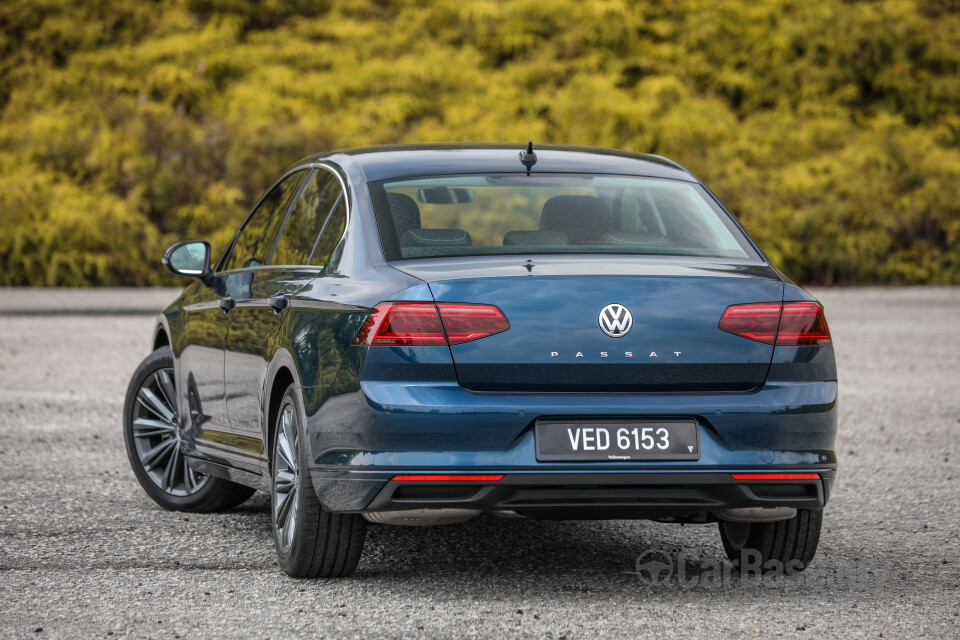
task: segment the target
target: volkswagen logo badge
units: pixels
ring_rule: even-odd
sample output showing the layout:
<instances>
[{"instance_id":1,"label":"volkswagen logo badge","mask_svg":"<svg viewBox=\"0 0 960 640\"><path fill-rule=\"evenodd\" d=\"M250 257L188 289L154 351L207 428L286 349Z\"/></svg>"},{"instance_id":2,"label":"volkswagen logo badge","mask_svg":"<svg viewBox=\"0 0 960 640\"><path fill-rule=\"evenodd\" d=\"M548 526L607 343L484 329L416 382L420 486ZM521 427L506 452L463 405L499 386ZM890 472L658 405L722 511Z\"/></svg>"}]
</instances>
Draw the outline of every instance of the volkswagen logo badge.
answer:
<instances>
[{"instance_id":1,"label":"volkswagen logo badge","mask_svg":"<svg viewBox=\"0 0 960 640\"><path fill-rule=\"evenodd\" d=\"M620 304L609 304L602 309L599 316L599 325L602 331L607 335L613 338L619 338L624 336L629 333L632 328L633 322L632 316L629 310L624 306Z\"/></svg>"}]
</instances>

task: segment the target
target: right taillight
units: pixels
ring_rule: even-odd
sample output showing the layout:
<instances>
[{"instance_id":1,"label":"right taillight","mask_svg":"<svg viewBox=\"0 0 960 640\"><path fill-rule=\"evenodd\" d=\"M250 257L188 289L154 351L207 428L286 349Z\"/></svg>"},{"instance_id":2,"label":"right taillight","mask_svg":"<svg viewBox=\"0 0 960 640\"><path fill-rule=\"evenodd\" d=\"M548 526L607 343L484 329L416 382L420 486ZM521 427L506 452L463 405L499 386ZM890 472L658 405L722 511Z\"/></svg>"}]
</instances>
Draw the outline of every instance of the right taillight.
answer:
<instances>
[{"instance_id":1,"label":"right taillight","mask_svg":"<svg viewBox=\"0 0 960 640\"><path fill-rule=\"evenodd\" d=\"M777 339L777 345L827 345L832 344L831 336L822 309L819 304L812 302L784 302Z\"/></svg>"},{"instance_id":2,"label":"right taillight","mask_svg":"<svg viewBox=\"0 0 960 640\"><path fill-rule=\"evenodd\" d=\"M454 345L479 339L505 331L511 327L499 307L491 305L465 303L403 302L380 302L371 311L353 340L352 345L383 346L441 346Z\"/></svg>"},{"instance_id":3,"label":"right taillight","mask_svg":"<svg viewBox=\"0 0 960 640\"><path fill-rule=\"evenodd\" d=\"M756 303L730 306L726 309L718 325L721 330L735 335L767 344L787 346L808 345L832 345L830 333L821 306L814 302L787 302L785 303Z\"/></svg>"}]
</instances>

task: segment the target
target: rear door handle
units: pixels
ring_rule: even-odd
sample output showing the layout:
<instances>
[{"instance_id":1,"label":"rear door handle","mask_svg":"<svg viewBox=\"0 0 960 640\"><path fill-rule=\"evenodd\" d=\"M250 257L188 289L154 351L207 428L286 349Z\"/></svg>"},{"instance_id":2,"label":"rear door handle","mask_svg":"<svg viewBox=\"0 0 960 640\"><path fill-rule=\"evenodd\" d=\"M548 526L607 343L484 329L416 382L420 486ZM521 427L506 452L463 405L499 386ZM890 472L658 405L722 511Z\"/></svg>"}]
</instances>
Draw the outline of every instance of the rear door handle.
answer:
<instances>
[{"instance_id":1,"label":"rear door handle","mask_svg":"<svg viewBox=\"0 0 960 640\"><path fill-rule=\"evenodd\" d=\"M234 297L231 295L227 295L227 296L220 298L218 302L219 307L226 313L230 311L235 308L236 304Z\"/></svg>"},{"instance_id":2,"label":"rear door handle","mask_svg":"<svg viewBox=\"0 0 960 640\"><path fill-rule=\"evenodd\" d=\"M268 298L268 302L271 307L278 313L284 309L288 306L288 302L282 292L277 292Z\"/></svg>"}]
</instances>

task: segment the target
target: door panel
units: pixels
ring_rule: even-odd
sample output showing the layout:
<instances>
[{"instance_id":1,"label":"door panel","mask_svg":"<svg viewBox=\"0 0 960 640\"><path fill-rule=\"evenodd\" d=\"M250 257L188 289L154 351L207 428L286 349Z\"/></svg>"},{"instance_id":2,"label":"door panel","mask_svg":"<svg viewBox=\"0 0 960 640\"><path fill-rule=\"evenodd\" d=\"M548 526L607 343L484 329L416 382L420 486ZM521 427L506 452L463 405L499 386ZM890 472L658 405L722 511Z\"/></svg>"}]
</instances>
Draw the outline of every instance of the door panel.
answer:
<instances>
[{"instance_id":1,"label":"door panel","mask_svg":"<svg viewBox=\"0 0 960 640\"><path fill-rule=\"evenodd\" d=\"M227 319L218 305L220 295L213 288L197 284L183 302L182 328L178 342L181 346L178 357L178 392L180 396L181 423L184 427L183 435L188 447L192 449L197 442L216 438L228 425L224 392L223 369L227 327Z\"/></svg>"},{"instance_id":2,"label":"door panel","mask_svg":"<svg viewBox=\"0 0 960 640\"><path fill-rule=\"evenodd\" d=\"M316 276L316 271L293 267L287 269L262 269L233 275L227 286L233 293L238 305L230 312L224 370L227 412L230 419L230 429L243 448L244 454L258 459L266 454L262 425L266 416L264 404L268 382L266 378L269 365L278 347L278 332L287 309L278 310L270 305L270 297L281 295L287 301Z\"/></svg>"},{"instance_id":3,"label":"door panel","mask_svg":"<svg viewBox=\"0 0 960 640\"><path fill-rule=\"evenodd\" d=\"M227 289L236 299L236 307L230 314L224 370L227 409L231 430L246 447L249 455L264 456L265 444L264 426L268 417L265 406L268 381L266 377L270 363L278 348L278 332L290 299L317 276L317 270L306 266L314 252L331 210L338 201L342 191L339 180L331 172L315 168L306 179L280 228L277 239L269 253L271 266L231 274L226 282ZM262 247L256 251L264 254Z\"/></svg>"},{"instance_id":4,"label":"door panel","mask_svg":"<svg viewBox=\"0 0 960 640\"><path fill-rule=\"evenodd\" d=\"M261 282L269 270L259 269L268 262L276 243L276 238L309 171L304 169L291 173L271 189L248 218L238 236L225 263L227 271L223 276L223 295L230 300L233 308L229 310L222 375L227 418L223 440L233 453L233 465L258 472L264 448L260 430L260 404L263 393L264 359L269 357L267 340L275 333L277 324L273 309L262 294Z\"/></svg>"}]
</instances>

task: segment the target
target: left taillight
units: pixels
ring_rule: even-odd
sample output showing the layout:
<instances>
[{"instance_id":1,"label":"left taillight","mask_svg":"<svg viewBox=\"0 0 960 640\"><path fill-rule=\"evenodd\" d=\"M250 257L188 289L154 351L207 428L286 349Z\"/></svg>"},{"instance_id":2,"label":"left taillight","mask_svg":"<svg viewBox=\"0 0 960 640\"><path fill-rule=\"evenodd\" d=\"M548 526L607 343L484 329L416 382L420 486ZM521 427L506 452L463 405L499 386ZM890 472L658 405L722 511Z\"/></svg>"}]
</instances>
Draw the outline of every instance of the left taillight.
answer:
<instances>
[{"instance_id":1,"label":"left taillight","mask_svg":"<svg viewBox=\"0 0 960 640\"><path fill-rule=\"evenodd\" d=\"M442 321L450 345L455 345L483 338L503 332L509 329L510 325L503 313L498 307L491 305L450 303L442 302L437 304Z\"/></svg>"},{"instance_id":2,"label":"left taillight","mask_svg":"<svg viewBox=\"0 0 960 640\"><path fill-rule=\"evenodd\" d=\"M815 345L823 346L832 344L832 339L821 306L815 302L787 302L785 303L756 303L729 306L724 312L718 325L722 331L767 344L782 346Z\"/></svg>"},{"instance_id":3,"label":"left taillight","mask_svg":"<svg viewBox=\"0 0 960 640\"><path fill-rule=\"evenodd\" d=\"M498 307L490 305L465 303L419 302L381 302L373 308L353 340L352 345L383 346L442 346L459 344L487 337L508 330L510 325L503 313Z\"/></svg>"}]
</instances>

